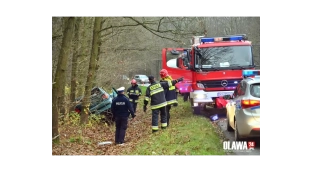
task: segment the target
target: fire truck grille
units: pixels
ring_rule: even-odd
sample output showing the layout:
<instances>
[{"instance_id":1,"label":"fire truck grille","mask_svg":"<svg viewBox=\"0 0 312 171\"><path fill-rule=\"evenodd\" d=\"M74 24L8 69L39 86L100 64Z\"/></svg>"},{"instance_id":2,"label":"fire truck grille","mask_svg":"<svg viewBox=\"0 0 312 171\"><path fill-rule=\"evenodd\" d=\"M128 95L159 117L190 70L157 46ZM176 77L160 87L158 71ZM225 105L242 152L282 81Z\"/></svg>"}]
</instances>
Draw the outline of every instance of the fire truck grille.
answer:
<instances>
[{"instance_id":1,"label":"fire truck grille","mask_svg":"<svg viewBox=\"0 0 312 171\"><path fill-rule=\"evenodd\" d=\"M230 79L228 80L220 80L204 81L198 81L198 83L202 83L203 84L205 88L211 88L226 87L236 87L240 81L243 79Z\"/></svg>"}]
</instances>

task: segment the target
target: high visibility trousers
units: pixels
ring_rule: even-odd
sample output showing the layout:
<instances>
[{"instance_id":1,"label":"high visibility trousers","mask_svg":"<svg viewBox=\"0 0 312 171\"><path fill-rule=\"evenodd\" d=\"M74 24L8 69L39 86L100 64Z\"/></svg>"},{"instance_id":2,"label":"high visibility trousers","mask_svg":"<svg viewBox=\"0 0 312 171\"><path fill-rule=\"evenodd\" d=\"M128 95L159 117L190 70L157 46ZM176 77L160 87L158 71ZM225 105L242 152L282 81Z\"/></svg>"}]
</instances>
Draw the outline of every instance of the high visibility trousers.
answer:
<instances>
[{"instance_id":1,"label":"high visibility trousers","mask_svg":"<svg viewBox=\"0 0 312 171\"><path fill-rule=\"evenodd\" d=\"M161 124L161 128L163 128L163 129L167 127L167 121L166 106L156 109L152 109L152 128L153 132L158 131L159 128L158 127L159 111L160 113Z\"/></svg>"}]
</instances>

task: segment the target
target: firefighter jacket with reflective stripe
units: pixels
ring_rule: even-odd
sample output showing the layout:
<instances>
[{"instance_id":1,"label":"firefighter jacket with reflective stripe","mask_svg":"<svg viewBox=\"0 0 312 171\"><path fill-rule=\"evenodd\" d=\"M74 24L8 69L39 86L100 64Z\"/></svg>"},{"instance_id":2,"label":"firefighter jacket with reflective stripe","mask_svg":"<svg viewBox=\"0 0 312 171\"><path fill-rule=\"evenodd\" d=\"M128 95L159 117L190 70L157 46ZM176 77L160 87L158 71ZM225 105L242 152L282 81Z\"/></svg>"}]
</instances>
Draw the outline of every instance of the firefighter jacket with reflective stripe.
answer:
<instances>
[{"instance_id":1,"label":"firefighter jacket with reflective stripe","mask_svg":"<svg viewBox=\"0 0 312 171\"><path fill-rule=\"evenodd\" d=\"M146 91L145 103L146 105L151 98L150 106L151 104L151 109L157 109L163 107L167 105L167 101L166 101L164 89L169 89L169 87L176 84L177 82L176 80L172 80L172 81L163 82L155 83L157 82L150 83L152 84L148 86L146 90Z\"/></svg>"},{"instance_id":2,"label":"firefighter jacket with reflective stripe","mask_svg":"<svg viewBox=\"0 0 312 171\"><path fill-rule=\"evenodd\" d=\"M111 110L113 114L114 117L129 117L130 113L131 114L133 118L134 114L134 112L131 103L130 103L128 98L123 94L118 94L118 96L117 97L113 99L111 106Z\"/></svg>"},{"instance_id":3,"label":"firefighter jacket with reflective stripe","mask_svg":"<svg viewBox=\"0 0 312 171\"><path fill-rule=\"evenodd\" d=\"M127 94L129 98L130 103L131 102L133 102L137 103L139 98L139 95L140 97L142 93L141 90L138 85L134 85L136 86L132 86L127 89Z\"/></svg>"},{"instance_id":4,"label":"firefighter jacket with reflective stripe","mask_svg":"<svg viewBox=\"0 0 312 171\"><path fill-rule=\"evenodd\" d=\"M164 89L165 93L165 97L168 105L176 103L178 103L177 100L176 88L175 85L171 85L171 86L168 87L170 88ZM160 82L166 82L168 81L170 85L170 81L172 80L171 76L168 76L164 78L161 78Z\"/></svg>"}]
</instances>

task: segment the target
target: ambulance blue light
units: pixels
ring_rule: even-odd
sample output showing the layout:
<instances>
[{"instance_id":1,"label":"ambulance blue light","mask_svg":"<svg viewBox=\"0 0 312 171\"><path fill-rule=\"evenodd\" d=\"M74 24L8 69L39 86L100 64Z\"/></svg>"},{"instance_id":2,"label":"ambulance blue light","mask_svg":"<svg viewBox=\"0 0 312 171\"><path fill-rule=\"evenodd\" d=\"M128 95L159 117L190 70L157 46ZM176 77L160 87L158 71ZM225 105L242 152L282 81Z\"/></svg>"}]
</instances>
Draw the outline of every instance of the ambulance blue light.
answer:
<instances>
[{"instance_id":1,"label":"ambulance blue light","mask_svg":"<svg viewBox=\"0 0 312 171\"><path fill-rule=\"evenodd\" d=\"M242 74L244 78L245 77L260 76L260 70L243 70Z\"/></svg>"}]
</instances>

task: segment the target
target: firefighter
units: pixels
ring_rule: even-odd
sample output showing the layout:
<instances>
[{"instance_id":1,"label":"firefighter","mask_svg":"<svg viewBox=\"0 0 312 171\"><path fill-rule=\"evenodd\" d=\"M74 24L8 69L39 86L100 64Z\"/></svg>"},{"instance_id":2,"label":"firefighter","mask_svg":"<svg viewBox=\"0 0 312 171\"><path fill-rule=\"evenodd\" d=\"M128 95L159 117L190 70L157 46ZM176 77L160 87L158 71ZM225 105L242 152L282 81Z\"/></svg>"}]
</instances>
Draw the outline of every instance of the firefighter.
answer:
<instances>
[{"instance_id":1,"label":"firefighter","mask_svg":"<svg viewBox=\"0 0 312 171\"><path fill-rule=\"evenodd\" d=\"M134 78L131 82L131 84L132 86L127 89L127 94L129 98L129 100L133 106L134 113L136 113L137 103L138 103L139 95L140 97L142 93L141 90L137 84L136 80Z\"/></svg>"},{"instance_id":2,"label":"firefighter","mask_svg":"<svg viewBox=\"0 0 312 171\"><path fill-rule=\"evenodd\" d=\"M123 145L127 127L128 123L128 119L131 112L132 120L134 119L136 115L135 115L131 104L129 100L124 94L125 87L121 87L117 89L118 94L116 98L113 99L111 107L111 110L113 114L113 120L115 120L115 124L116 128L115 133L115 143L118 145Z\"/></svg>"},{"instance_id":3,"label":"firefighter","mask_svg":"<svg viewBox=\"0 0 312 171\"><path fill-rule=\"evenodd\" d=\"M167 127L169 127L170 115L171 106L177 106L178 101L177 100L176 88L175 85L172 85L168 88L164 89L165 93L165 97L167 102L166 110L167 116ZM160 78L161 76L160 82L165 82L173 80L171 76L169 75L167 70L166 69L162 69L160 72Z\"/></svg>"},{"instance_id":4,"label":"firefighter","mask_svg":"<svg viewBox=\"0 0 312 171\"><path fill-rule=\"evenodd\" d=\"M176 106L174 107L178 106L178 100L179 90L177 86L175 84L176 96L177 103L173 103L173 106Z\"/></svg>"},{"instance_id":5,"label":"firefighter","mask_svg":"<svg viewBox=\"0 0 312 171\"><path fill-rule=\"evenodd\" d=\"M177 88L177 84L176 86L175 84L176 94L177 99L178 99L179 91L178 86Z\"/></svg>"},{"instance_id":6,"label":"firefighter","mask_svg":"<svg viewBox=\"0 0 312 171\"><path fill-rule=\"evenodd\" d=\"M144 112L146 112L148 103L151 98L150 107L151 105L152 115L152 131L153 133L158 131L159 127L158 126L158 117L160 111L161 123L161 128L164 129L167 127L167 122L166 109L167 101L166 101L164 89L167 89L173 85L173 86L178 82L182 81L183 77L176 80L173 80L165 82L161 82L157 83L154 79L154 76L149 76L149 80L150 84L146 89L146 96L144 100L144 104L143 108Z\"/></svg>"}]
</instances>

